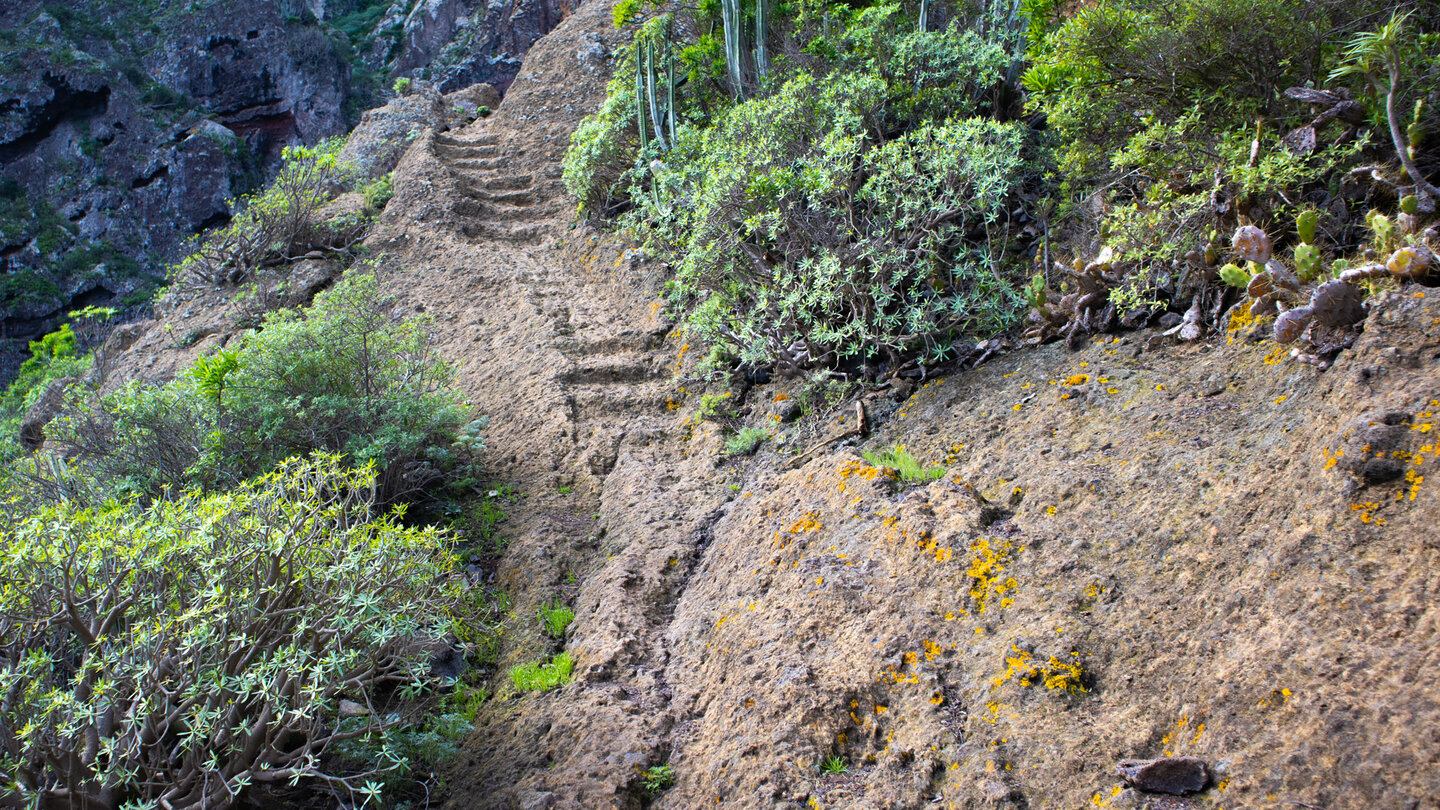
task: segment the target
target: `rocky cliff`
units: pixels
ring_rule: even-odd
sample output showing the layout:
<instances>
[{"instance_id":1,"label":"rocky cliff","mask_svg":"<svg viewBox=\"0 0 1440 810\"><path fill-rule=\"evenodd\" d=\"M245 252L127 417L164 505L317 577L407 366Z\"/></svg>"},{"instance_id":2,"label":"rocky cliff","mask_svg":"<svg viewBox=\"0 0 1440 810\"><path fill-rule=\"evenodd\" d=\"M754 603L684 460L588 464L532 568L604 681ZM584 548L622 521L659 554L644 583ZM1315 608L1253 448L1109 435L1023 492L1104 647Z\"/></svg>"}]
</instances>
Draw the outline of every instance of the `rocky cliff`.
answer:
<instances>
[{"instance_id":1,"label":"rocky cliff","mask_svg":"<svg viewBox=\"0 0 1440 810\"><path fill-rule=\"evenodd\" d=\"M236 198L258 186L278 165L282 148L346 133L363 109L384 96L394 76L431 75L446 93L483 80L507 86L528 47L562 18L569 6L556 0L487 6L464 0L345 0L299 4L283 0L183 3L112 0L101 3L24 1L0 10L0 300L3 333L0 372L12 367L26 341L54 328L65 312L90 304L141 305L192 237L231 218Z\"/></svg>"},{"instance_id":2,"label":"rocky cliff","mask_svg":"<svg viewBox=\"0 0 1440 810\"><path fill-rule=\"evenodd\" d=\"M1264 330L1244 326L1198 343L1167 345L1152 329L1097 337L1075 352L1059 346L1010 351L895 396L849 391L832 400L797 381L707 383L655 297L665 275L613 235L575 224L557 177L568 134L604 91L607 52L619 43L606 3L583 5L533 48L495 116L455 132L425 132L399 161L393 199L369 245L395 259L385 282L417 312L428 312L475 408L491 416L488 468L528 496L509 507L505 551L477 580L507 591L516 605L479 727L446 774L448 808L702 808L1432 807L1440 790L1440 695L1427 676L1440 662L1435 586L1440 560L1437 417L1440 413L1440 291L1413 284L1373 301L1361 340L1326 371L1292 363ZM237 329L225 291L183 304L167 317L209 336L184 350L164 341L159 323L119 362L120 376L162 375ZM578 617L563 645L576 658L575 681L549 694L516 694L503 675L507 665L546 658L561 645L536 629L535 608L557 598L574 603ZM1185 797L1138 793L1121 779L1120 761L1189 754L1205 762L1204 791ZM729 425L768 426L777 438L753 457L726 454L720 424L701 418L700 394L725 398ZM856 454L899 444L945 471L936 481L909 484ZM662 793L645 790L644 769L669 764L676 784Z\"/></svg>"}]
</instances>

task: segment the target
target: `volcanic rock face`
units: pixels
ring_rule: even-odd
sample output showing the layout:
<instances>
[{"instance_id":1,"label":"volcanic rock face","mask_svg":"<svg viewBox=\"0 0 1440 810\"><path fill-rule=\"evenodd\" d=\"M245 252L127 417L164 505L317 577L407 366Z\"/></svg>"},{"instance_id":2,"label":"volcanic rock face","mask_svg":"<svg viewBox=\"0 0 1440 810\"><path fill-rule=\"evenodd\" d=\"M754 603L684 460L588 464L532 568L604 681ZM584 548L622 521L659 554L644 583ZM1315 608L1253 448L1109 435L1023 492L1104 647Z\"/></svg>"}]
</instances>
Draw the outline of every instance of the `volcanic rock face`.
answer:
<instances>
[{"instance_id":1,"label":"volcanic rock face","mask_svg":"<svg viewBox=\"0 0 1440 810\"><path fill-rule=\"evenodd\" d=\"M193 235L230 221L233 200L260 185L279 165L282 148L345 133L355 122L346 109L375 102L394 74L430 78L442 94L488 81L502 92L514 78L526 51L570 11L570 0L397 0L386 8L381 0L239 0L145 4L129 0L20 1L0 10L0 245L0 314L8 346L0 346L0 380L17 360L25 341L56 327L62 313L90 303L140 303ZM369 153L384 154L388 170L417 127L407 125L387 151L372 143ZM408 112L435 121L435 93L410 102ZM363 81L352 81L350 60L365 66Z\"/></svg>"},{"instance_id":2,"label":"volcanic rock face","mask_svg":"<svg viewBox=\"0 0 1440 810\"><path fill-rule=\"evenodd\" d=\"M230 219L229 200L257 184L278 162L282 147L343 133L342 106L350 90L349 70L318 24L288 18L280 0L251 0L203 4L164 4L152 15L120 1L21 4L2 12L4 67L0 72L0 258L4 272L0 300L6 338L26 340L55 327L55 316L84 304L141 298L192 235Z\"/></svg>"},{"instance_id":3,"label":"volcanic rock face","mask_svg":"<svg viewBox=\"0 0 1440 810\"><path fill-rule=\"evenodd\" d=\"M532 45L569 14L573 7L573 0L501 0L485 3L474 0L419 0L405 18L402 42L394 67L396 74L422 73L429 76L443 92L451 92L478 82L490 83L503 92L519 72L522 59Z\"/></svg>"}]
</instances>

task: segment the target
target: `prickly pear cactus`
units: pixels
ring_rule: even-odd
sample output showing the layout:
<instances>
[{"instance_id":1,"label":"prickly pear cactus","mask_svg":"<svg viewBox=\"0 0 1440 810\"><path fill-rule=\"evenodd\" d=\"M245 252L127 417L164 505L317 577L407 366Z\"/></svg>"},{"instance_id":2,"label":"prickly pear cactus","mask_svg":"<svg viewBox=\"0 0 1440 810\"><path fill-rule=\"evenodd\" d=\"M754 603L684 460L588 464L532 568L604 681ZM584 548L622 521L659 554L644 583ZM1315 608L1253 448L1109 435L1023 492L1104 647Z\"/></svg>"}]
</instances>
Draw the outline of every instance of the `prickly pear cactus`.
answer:
<instances>
[{"instance_id":1,"label":"prickly pear cactus","mask_svg":"<svg viewBox=\"0 0 1440 810\"><path fill-rule=\"evenodd\" d=\"M1273 251L1272 243L1265 231L1258 227L1248 224L1237 229L1232 238L1232 247L1241 257L1247 261L1263 265L1270 259Z\"/></svg>"},{"instance_id":2,"label":"prickly pear cactus","mask_svg":"<svg viewBox=\"0 0 1440 810\"><path fill-rule=\"evenodd\" d=\"M1246 289L1250 281L1251 276L1247 271L1232 263L1228 263L1219 270L1220 278L1228 285L1240 289Z\"/></svg>"}]
</instances>

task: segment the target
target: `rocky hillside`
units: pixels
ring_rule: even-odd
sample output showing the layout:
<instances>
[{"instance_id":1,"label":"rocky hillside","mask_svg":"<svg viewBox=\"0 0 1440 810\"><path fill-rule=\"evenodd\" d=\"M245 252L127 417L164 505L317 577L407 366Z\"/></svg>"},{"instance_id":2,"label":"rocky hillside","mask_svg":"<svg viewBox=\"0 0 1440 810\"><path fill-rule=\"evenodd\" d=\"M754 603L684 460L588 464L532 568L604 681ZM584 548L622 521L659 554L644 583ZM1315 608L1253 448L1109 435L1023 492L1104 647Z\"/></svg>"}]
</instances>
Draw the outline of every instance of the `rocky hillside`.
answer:
<instances>
[{"instance_id":1,"label":"rocky hillside","mask_svg":"<svg viewBox=\"0 0 1440 810\"><path fill-rule=\"evenodd\" d=\"M496 115L454 132L422 134L397 165L394 196L369 244L395 261L384 282L415 312L427 313L471 403L490 418L488 472L527 496L508 507L504 553L476 579L506 591L515 606L479 725L445 775L447 808L1075 808L1429 808L1440 789L1440 695L1427 676L1440 662L1435 585L1440 566L1440 498L1433 483L1440 457L1440 290L1414 283L1371 300L1361 337L1325 371L1292 361L1268 330L1235 320L1229 331L1179 345L1156 328L1115 332L1064 345L976 353L974 362L899 392L819 391L795 378L708 383L657 299L664 273L614 235L574 222L558 176L569 132L603 98L609 52L621 42L606 3L582 5L532 48ZM117 361L116 378L163 375L237 331L224 290L182 302ZM1198 757L1202 790L1183 797L1127 788L1119 763L1168 756ZM575 659L574 681L552 692L517 694L503 675L509 665L547 658L562 645ZM944 472L913 482L858 455L900 445ZM572 603L578 616L563 643L543 635L530 618L555 599ZM773 437L754 457L727 452L721 424L768 427ZM668 765L674 786L648 791L646 771ZM182 323L200 339L182 348L162 336Z\"/></svg>"},{"instance_id":2,"label":"rocky hillside","mask_svg":"<svg viewBox=\"0 0 1440 810\"><path fill-rule=\"evenodd\" d=\"M283 148L347 133L363 111L389 94L393 77L432 78L446 93L483 81L506 87L528 47L563 17L569 6L550 0L517 6L486 6L464 0L292 2L286 0L192 3L112 1L102 3L27 0L0 8L0 317L4 324L0 369L12 369L25 342L53 329L66 312L91 304L142 306L191 238L231 219L238 198L256 188L275 171Z\"/></svg>"}]
</instances>

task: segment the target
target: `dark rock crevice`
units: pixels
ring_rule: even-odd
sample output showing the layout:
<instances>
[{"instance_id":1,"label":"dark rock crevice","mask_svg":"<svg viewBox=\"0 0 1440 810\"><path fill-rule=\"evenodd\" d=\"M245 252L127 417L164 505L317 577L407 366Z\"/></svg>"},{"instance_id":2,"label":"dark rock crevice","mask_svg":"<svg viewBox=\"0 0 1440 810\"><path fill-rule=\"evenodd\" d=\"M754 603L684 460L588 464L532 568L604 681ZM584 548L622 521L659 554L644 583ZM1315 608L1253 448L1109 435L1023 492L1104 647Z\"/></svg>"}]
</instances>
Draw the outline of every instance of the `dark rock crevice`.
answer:
<instances>
[{"instance_id":1,"label":"dark rock crevice","mask_svg":"<svg viewBox=\"0 0 1440 810\"><path fill-rule=\"evenodd\" d=\"M44 83L51 88L52 94L48 102L31 110L21 135L6 143L0 144L0 164L13 162L30 154L54 132L64 121L84 121L105 113L109 105L111 88L105 84L94 90L81 89L73 86L66 77L47 72L43 78ZM19 109L19 102L11 99L0 112L12 112Z\"/></svg>"}]
</instances>

